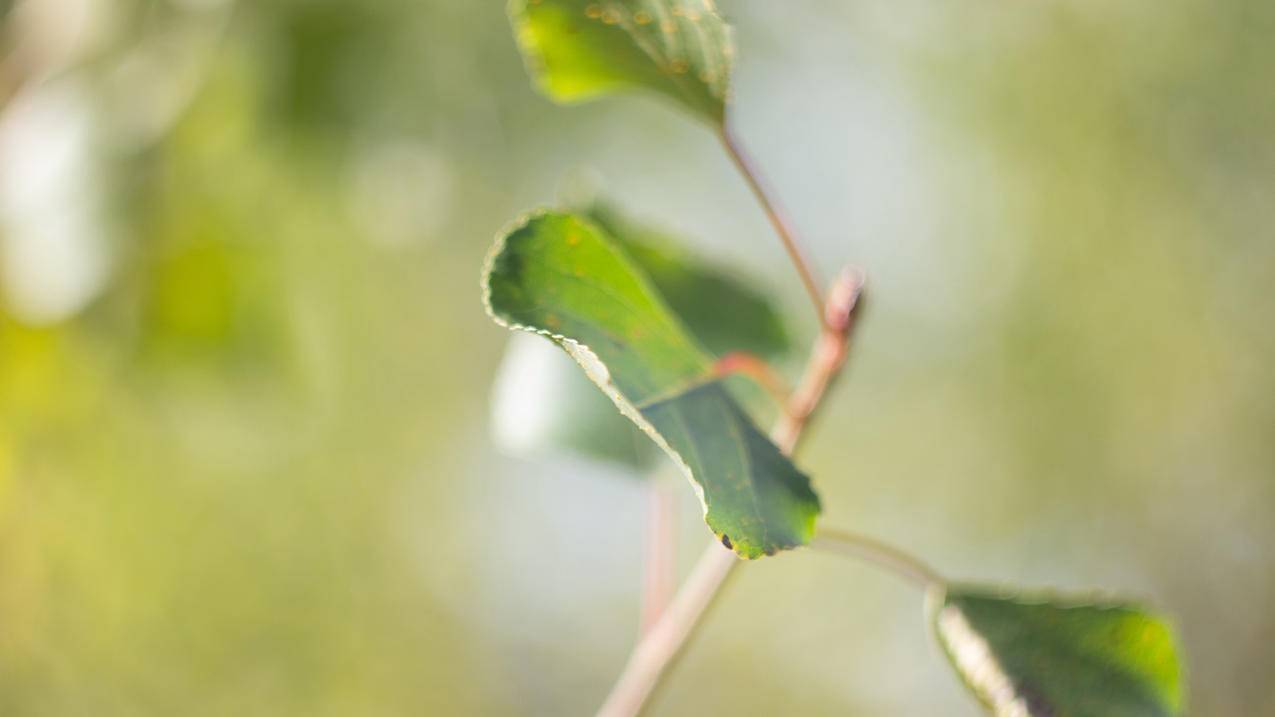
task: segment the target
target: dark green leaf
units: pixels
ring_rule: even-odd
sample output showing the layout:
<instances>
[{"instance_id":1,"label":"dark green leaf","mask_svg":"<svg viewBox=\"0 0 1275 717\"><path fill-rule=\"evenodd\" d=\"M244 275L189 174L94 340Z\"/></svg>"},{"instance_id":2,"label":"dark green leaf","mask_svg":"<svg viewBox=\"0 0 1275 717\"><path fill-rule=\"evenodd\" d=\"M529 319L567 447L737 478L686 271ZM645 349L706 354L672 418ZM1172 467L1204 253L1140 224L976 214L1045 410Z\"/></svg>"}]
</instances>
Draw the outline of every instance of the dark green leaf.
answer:
<instances>
[{"instance_id":1,"label":"dark green leaf","mask_svg":"<svg viewBox=\"0 0 1275 717\"><path fill-rule=\"evenodd\" d=\"M596 225L573 215L540 212L529 217L501 238L491 254L484 279L487 305L494 319L510 328L535 332L554 340L583 367L590 378L685 471L698 490L710 528L740 555L751 558L807 543L820 505L807 480L754 425L720 384L709 379L712 360L682 326L632 261Z\"/></svg>"},{"instance_id":2,"label":"dark green leaf","mask_svg":"<svg viewBox=\"0 0 1275 717\"><path fill-rule=\"evenodd\" d=\"M965 682L994 715L1028 717L1163 717L1182 714L1180 671L1173 632L1164 620L1132 604L1087 602L1057 597L1034 599L1007 596L977 588L953 587L935 607L933 619L938 639Z\"/></svg>"},{"instance_id":3,"label":"dark green leaf","mask_svg":"<svg viewBox=\"0 0 1275 717\"><path fill-rule=\"evenodd\" d=\"M729 90L733 56L731 29L708 0L511 0L508 12L530 73L549 97L562 102L579 101L625 89L652 91L670 98L712 125L722 125Z\"/></svg>"}]
</instances>

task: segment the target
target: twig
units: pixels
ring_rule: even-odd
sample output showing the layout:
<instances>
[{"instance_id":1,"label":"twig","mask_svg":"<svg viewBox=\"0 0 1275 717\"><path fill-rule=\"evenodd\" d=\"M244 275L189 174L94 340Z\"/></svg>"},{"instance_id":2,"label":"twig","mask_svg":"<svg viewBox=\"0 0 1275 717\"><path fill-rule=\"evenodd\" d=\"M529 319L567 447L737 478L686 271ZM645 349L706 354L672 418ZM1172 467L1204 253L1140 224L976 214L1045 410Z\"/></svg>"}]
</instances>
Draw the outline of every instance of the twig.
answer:
<instances>
[{"instance_id":1,"label":"twig","mask_svg":"<svg viewBox=\"0 0 1275 717\"><path fill-rule=\"evenodd\" d=\"M820 529L811 544L812 547L867 561L909 581L924 589L945 584L946 580L940 574L918 558L900 549L865 535L842 530Z\"/></svg>"},{"instance_id":2,"label":"twig","mask_svg":"<svg viewBox=\"0 0 1275 717\"><path fill-rule=\"evenodd\" d=\"M851 337L857 322L865 278L862 271L856 268L846 268L833 286L822 313L822 330L810 357L805 374L790 398L786 412L772 432L772 439L786 453L790 454L795 451L804 429L819 406L830 385L840 373L849 352Z\"/></svg>"},{"instance_id":3,"label":"twig","mask_svg":"<svg viewBox=\"0 0 1275 717\"><path fill-rule=\"evenodd\" d=\"M649 480L648 490L649 494L648 520L639 635L646 635L656 623L667 607L675 586L674 535L674 500L669 482L654 474Z\"/></svg>"},{"instance_id":4,"label":"twig","mask_svg":"<svg viewBox=\"0 0 1275 717\"><path fill-rule=\"evenodd\" d=\"M715 540L710 544L663 615L636 645L622 674L597 714L601 717L629 717L638 714L663 675L701 622L701 618L720 592L720 588L741 560Z\"/></svg>"},{"instance_id":5,"label":"twig","mask_svg":"<svg viewBox=\"0 0 1275 717\"><path fill-rule=\"evenodd\" d=\"M811 265L801 248L791 227L780 208L777 201L773 200L764 180L747 153L734 137L729 127L724 126L719 133L719 137L727 153L740 171L779 237L796 269L817 313L822 316L825 303L823 299L819 282Z\"/></svg>"}]
</instances>

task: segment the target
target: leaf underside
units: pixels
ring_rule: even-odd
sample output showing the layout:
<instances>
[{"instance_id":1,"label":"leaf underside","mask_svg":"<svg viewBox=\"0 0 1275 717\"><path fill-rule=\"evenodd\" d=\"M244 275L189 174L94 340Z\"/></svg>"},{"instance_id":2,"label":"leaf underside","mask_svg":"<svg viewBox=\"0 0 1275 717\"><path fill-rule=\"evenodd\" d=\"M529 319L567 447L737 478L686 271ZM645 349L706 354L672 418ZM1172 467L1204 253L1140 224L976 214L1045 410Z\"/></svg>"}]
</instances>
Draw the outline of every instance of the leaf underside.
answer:
<instances>
[{"instance_id":1,"label":"leaf underside","mask_svg":"<svg viewBox=\"0 0 1275 717\"><path fill-rule=\"evenodd\" d=\"M686 472L700 496L708 525L719 538L743 557L754 558L807 543L820 505L807 479L750 420L718 381L708 380L712 360L683 327L628 256L597 225L570 214L543 212L531 215L499 240L489 259L484 279L488 311L503 325L548 336L576 360L600 389Z\"/></svg>"},{"instance_id":2,"label":"leaf underside","mask_svg":"<svg viewBox=\"0 0 1275 717\"><path fill-rule=\"evenodd\" d=\"M724 118L733 61L731 28L717 12L711 0L510 0L509 15L529 72L546 95L559 102L581 101L623 90L646 90L669 98L711 125L720 126Z\"/></svg>"},{"instance_id":3,"label":"leaf underside","mask_svg":"<svg viewBox=\"0 0 1275 717\"><path fill-rule=\"evenodd\" d=\"M1167 717L1182 714L1180 671L1173 632L1163 620L1133 604L1096 604L1061 598L1029 599L1010 597L980 588L952 587L932 614L937 638L967 685L997 717Z\"/></svg>"}]
</instances>

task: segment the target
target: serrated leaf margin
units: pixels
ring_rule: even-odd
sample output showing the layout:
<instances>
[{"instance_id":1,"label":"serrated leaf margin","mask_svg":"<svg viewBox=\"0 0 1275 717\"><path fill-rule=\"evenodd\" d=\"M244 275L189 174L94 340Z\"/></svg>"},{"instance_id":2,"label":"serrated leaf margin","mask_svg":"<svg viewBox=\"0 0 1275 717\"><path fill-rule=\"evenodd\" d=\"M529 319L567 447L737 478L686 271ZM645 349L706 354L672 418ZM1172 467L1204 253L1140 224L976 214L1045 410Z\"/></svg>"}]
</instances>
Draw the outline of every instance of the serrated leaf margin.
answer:
<instances>
[{"instance_id":1,"label":"serrated leaf margin","mask_svg":"<svg viewBox=\"0 0 1275 717\"><path fill-rule=\"evenodd\" d=\"M684 459L663 437L611 381L609 369L588 346L566 336L547 330L507 321L492 308L490 279L496 259L506 249L506 238L522 229L535 220L555 212L548 208L540 208L525 213L503 228L484 260L481 279L482 297L485 312L498 325L510 330L527 332L548 338L560 346L581 368L589 379L614 403L621 414L630 420L673 460L675 464L688 480L701 506L703 517L707 521L708 507L703 488ZM715 534L719 540L728 537L720 533Z\"/></svg>"}]
</instances>

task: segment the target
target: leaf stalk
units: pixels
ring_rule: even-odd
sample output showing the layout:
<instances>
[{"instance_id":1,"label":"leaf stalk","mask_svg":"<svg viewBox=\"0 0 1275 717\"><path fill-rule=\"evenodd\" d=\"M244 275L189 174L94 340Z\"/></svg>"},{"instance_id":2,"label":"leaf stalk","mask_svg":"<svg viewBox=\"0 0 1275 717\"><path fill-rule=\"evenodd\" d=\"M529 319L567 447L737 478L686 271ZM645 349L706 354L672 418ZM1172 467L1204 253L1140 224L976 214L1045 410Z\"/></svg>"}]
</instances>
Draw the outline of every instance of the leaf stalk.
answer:
<instances>
[{"instance_id":1,"label":"leaf stalk","mask_svg":"<svg viewBox=\"0 0 1275 717\"><path fill-rule=\"evenodd\" d=\"M811 547L866 561L886 570L926 590L946 584L947 580L927 564L909 553L864 534L834 529L820 529L811 543Z\"/></svg>"},{"instance_id":2,"label":"leaf stalk","mask_svg":"<svg viewBox=\"0 0 1275 717\"><path fill-rule=\"evenodd\" d=\"M713 363L711 374L715 379L737 374L747 377L764 390L780 408L786 408L792 395L792 391L778 372L762 358L746 352L732 352L722 356Z\"/></svg>"},{"instance_id":3,"label":"leaf stalk","mask_svg":"<svg viewBox=\"0 0 1275 717\"><path fill-rule=\"evenodd\" d=\"M825 303L820 288L821 284L797 239L786 216L768 189L767 183L746 151L736 139L728 126L723 125L718 135L726 151L742 175L775 230L794 265L818 315L822 317Z\"/></svg>"}]
</instances>

